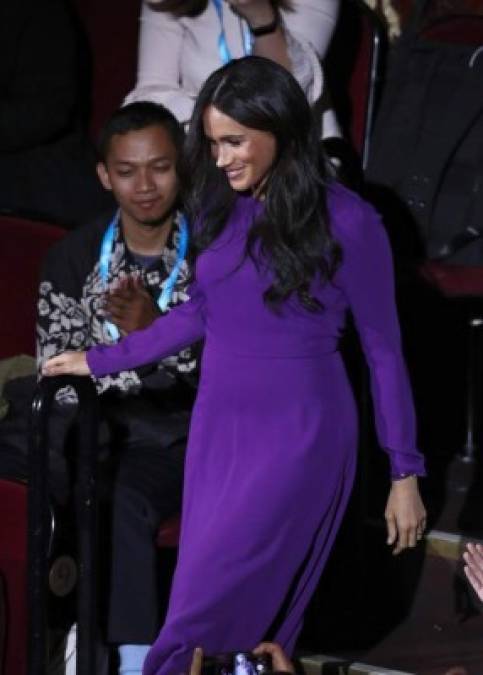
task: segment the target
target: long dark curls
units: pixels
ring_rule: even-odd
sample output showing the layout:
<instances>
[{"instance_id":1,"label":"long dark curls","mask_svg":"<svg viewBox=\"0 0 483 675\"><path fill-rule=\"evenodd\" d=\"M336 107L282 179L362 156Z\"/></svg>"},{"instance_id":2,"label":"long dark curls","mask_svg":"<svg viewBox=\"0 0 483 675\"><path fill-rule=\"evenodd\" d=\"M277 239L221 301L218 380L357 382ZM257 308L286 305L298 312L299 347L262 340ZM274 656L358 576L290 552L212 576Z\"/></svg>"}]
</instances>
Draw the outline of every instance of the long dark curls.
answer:
<instances>
[{"instance_id":1,"label":"long dark curls","mask_svg":"<svg viewBox=\"0 0 483 675\"><path fill-rule=\"evenodd\" d=\"M339 247L331 236L326 201L326 178L311 109L301 88L291 74L283 67L268 59L252 56L234 61L214 72L205 83L197 99L186 144L187 171L192 180L188 204L190 215L203 214L202 223L193 236L194 257L198 255L216 239L224 228L237 196L230 186L224 172L217 168L211 153L210 141L204 133L203 115L211 104L243 126L271 133L276 139L276 156L264 189L264 210L251 228L247 237L246 253L258 264L263 260L269 264L274 276L273 284L264 292L264 301L274 310L294 293L308 310L318 310L322 306L310 293L310 282L316 278L322 283L333 276L339 259Z\"/></svg>"},{"instance_id":2,"label":"long dark curls","mask_svg":"<svg viewBox=\"0 0 483 675\"><path fill-rule=\"evenodd\" d=\"M147 3L151 9L162 12L168 12L177 17L188 17L193 18L198 16L206 10L210 0L148 0ZM272 0L272 3L275 8L290 10L291 6L290 0Z\"/></svg>"}]
</instances>

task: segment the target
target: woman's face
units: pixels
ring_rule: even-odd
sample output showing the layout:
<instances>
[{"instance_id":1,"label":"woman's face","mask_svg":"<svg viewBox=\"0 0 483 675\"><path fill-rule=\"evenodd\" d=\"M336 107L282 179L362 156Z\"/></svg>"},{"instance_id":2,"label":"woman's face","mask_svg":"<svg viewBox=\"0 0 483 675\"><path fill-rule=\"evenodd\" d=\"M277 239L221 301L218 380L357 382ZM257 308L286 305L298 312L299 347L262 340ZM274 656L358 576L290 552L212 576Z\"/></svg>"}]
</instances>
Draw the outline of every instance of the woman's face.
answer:
<instances>
[{"instance_id":1,"label":"woman's face","mask_svg":"<svg viewBox=\"0 0 483 675\"><path fill-rule=\"evenodd\" d=\"M277 147L276 140L273 134L244 126L220 111L211 104L205 111L203 116L204 132L211 145L212 154L218 168L224 171L232 188L237 191L251 190L256 195L260 194L269 176L276 157Z\"/></svg>"}]
</instances>

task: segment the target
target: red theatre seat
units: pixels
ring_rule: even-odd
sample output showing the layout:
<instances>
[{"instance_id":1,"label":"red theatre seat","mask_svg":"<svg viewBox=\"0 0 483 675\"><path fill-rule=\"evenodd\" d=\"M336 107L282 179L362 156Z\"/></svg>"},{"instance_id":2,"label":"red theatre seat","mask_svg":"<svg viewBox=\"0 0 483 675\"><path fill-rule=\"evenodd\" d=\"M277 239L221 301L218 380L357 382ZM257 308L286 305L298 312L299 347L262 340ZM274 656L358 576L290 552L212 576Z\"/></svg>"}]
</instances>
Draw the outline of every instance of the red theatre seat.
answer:
<instances>
[{"instance_id":1,"label":"red theatre seat","mask_svg":"<svg viewBox=\"0 0 483 675\"><path fill-rule=\"evenodd\" d=\"M27 613L26 590L27 565L26 534L27 510L27 491L25 485L11 481L0 480L0 584L2 588L0 607L0 673L7 675L26 675Z\"/></svg>"},{"instance_id":2,"label":"red theatre seat","mask_svg":"<svg viewBox=\"0 0 483 675\"><path fill-rule=\"evenodd\" d=\"M0 323L0 359L24 353L34 355L35 351L35 324L36 302L41 262L48 248L65 234L65 230L55 225L8 215L0 215L0 236L2 243L0 248L1 300L2 321Z\"/></svg>"},{"instance_id":3,"label":"red theatre seat","mask_svg":"<svg viewBox=\"0 0 483 675\"><path fill-rule=\"evenodd\" d=\"M142 0L74 0L74 6L78 17L87 37L92 65L90 128L92 139L96 139L100 129L112 112L119 107L127 93L134 87L136 77L139 18Z\"/></svg>"}]
</instances>

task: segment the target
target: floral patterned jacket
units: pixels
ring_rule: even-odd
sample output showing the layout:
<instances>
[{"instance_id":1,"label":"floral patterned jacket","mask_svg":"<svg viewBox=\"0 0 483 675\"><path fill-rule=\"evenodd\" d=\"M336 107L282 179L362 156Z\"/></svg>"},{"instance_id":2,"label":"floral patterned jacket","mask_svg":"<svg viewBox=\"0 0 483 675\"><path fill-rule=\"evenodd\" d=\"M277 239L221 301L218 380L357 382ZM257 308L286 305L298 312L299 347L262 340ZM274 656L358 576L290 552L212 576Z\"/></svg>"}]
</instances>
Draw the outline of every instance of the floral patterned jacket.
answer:
<instances>
[{"instance_id":1,"label":"floral patterned jacket","mask_svg":"<svg viewBox=\"0 0 483 675\"><path fill-rule=\"evenodd\" d=\"M50 249L44 264L39 288L37 330L37 359L39 364L48 358L65 350L82 350L97 344L109 344L113 341L107 329L102 307L106 287L100 275L99 262L101 243L110 220L109 216L93 224L74 230ZM162 255L150 266L145 268L137 262L125 244L121 227L116 228L109 269L108 285L113 284L124 275L135 272L140 274L148 291L157 299L175 262L179 235L179 214ZM150 368L123 372L98 379L96 383L99 394L114 388L122 393L134 393L140 390L144 376L156 369L176 381L177 377L194 373L197 364L192 349L188 348ZM188 265L183 262L167 310L189 299L186 290L189 274Z\"/></svg>"}]
</instances>

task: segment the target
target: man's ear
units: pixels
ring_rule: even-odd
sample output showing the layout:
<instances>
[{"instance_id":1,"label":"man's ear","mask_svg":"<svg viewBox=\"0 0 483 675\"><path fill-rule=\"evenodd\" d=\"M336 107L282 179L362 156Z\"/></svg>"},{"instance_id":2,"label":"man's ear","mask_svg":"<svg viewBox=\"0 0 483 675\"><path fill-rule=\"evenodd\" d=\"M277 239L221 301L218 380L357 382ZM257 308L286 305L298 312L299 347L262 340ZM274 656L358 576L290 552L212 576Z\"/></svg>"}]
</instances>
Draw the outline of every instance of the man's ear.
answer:
<instances>
[{"instance_id":1,"label":"man's ear","mask_svg":"<svg viewBox=\"0 0 483 675\"><path fill-rule=\"evenodd\" d=\"M103 162L98 162L96 166L97 173L100 181L105 189L112 192L112 187L108 172L106 166Z\"/></svg>"}]
</instances>

